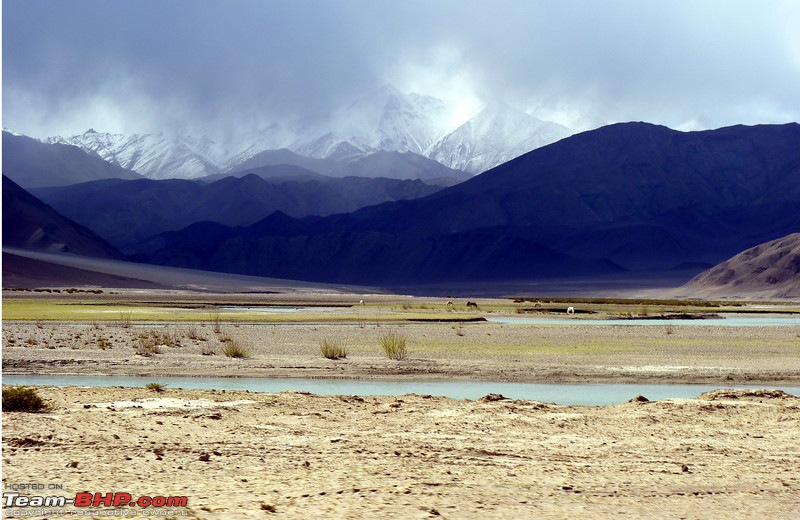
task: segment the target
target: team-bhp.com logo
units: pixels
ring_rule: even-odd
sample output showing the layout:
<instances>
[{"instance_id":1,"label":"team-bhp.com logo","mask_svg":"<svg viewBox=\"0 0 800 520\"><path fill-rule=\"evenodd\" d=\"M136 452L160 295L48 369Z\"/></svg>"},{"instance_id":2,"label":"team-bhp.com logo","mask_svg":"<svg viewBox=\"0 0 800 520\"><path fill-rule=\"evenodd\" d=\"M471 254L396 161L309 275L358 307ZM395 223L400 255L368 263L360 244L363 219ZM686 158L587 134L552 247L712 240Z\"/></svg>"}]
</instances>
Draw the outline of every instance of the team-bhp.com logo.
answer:
<instances>
[{"instance_id":1,"label":"team-bhp.com logo","mask_svg":"<svg viewBox=\"0 0 800 520\"><path fill-rule=\"evenodd\" d=\"M14 492L3 492L4 507L49 507L53 508L69 506L80 507L135 507L146 508L150 507L159 508L166 507L170 508L181 507L186 507L188 503L188 496L145 496L133 497L130 493L118 492L104 494L83 492L76 494L74 498L68 498L64 496L52 496L24 495Z\"/></svg>"}]
</instances>

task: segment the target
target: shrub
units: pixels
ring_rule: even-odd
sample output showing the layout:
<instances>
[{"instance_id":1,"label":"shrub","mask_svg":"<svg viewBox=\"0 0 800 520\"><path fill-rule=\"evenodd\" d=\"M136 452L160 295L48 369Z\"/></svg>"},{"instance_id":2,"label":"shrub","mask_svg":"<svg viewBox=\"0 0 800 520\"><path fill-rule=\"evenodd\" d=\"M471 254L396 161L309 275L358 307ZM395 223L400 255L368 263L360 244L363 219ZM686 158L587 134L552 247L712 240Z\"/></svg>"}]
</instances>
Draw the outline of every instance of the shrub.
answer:
<instances>
[{"instance_id":1,"label":"shrub","mask_svg":"<svg viewBox=\"0 0 800 520\"><path fill-rule=\"evenodd\" d=\"M348 357L347 356L347 351L345 347L341 345L335 340L328 338L323 338L320 342L321 353L325 358L334 360Z\"/></svg>"},{"instance_id":2,"label":"shrub","mask_svg":"<svg viewBox=\"0 0 800 520\"><path fill-rule=\"evenodd\" d=\"M405 359L407 355L406 342L406 337L403 335L394 331L390 331L381 336L380 341L383 351L389 359L397 360L401 360Z\"/></svg>"},{"instance_id":3,"label":"shrub","mask_svg":"<svg viewBox=\"0 0 800 520\"><path fill-rule=\"evenodd\" d=\"M153 382L154 383L149 383L144 387L147 389L154 392L159 393L163 393L166 389L166 384L157 383Z\"/></svg>"},{"instance_id":4,"label":"shrub","mask_svg":"<svg viewBox=\"0 0 800 520\"><path fill-rule=\"evenodd\" d=\"M161 354L161 345L157 342L157 338L146 336L144 337L140 337L137 348L135 353L142 356L147 357L157 354Z\"/></svg>"},{"instance_id":5,"label":"shrub","mask_svg":"<svg viewBox=\"0 0 800 520\"><path fill-rule=\"evenodd\" d=\"M99 336L96 341L97 343L97 347L102 350L106 350L111 348L111 341L103 336Z\"/></svg>"},{"instance_id":6,"label":"shrub","mask_svg":"<svg viewBox=\"0 0 800 520\"><path fill-rule=\"evenodd\" d=\"M118 324L121 328L130 328L132 324L132 311L121 311L120 314L120 320Z\"/></svg>"},{"instance_id":7,"label":"shrub","mask_svg":"<svg viewBox=\"0 0 800 520\"><path fill-rule=\"evenodd\" d=\"M227 357L244 359L245 358L249 358L251 354L250 350L242 346L235 340L231 338L227 338L222 349L222 353Z\"/></svg>"},{"instance_id":8,"label":"shrub","mask_svg":"<svg viewBox=\"0 0 800 520\"><path fill-rule=\"evenodd\" d=\"M207 356L212 355L216 355L216 352L212 347L208 346L204 346L201 350L201 355Z\"/></svg>"},{"instance_id":9,"label":"shrub","mask_svg":"<svg viewBox=\"0 0 800 520\"><path fill-rule=\"evenodd\" d=\"M2 389L2 407L4 412L34 412L47 411L49 407L33 388L19 387L11 387Z\"/></svg>"},{"instance_id":10,"label":"shrub","mask_svg":"<svg viewBox=\"0 0 800 520\"><path fill-rule=\"evenodd\" d=\"M187 330L187 337L192 340L199 341L207 341L207 338L199 333L198 329L194 324Z\"/></svg>"}]
</instances>

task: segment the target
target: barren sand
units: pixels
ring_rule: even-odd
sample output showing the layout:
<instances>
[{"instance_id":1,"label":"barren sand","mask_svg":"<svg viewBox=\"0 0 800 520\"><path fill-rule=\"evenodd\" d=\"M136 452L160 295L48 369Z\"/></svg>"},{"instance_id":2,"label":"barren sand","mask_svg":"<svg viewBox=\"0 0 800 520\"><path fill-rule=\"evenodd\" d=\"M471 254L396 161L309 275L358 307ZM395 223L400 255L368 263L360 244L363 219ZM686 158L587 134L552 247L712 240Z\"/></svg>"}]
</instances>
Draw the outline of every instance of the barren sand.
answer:
<instances>
[{"instance_id":1,"label":"barren sand","mask_svg":"<svg viewBox=\"0 0 800 520\"><path fill-rule=\"evenodd\" d=\"M630 518L796 518L800 512L800 445L800 398L774 393L716 393L692 400L629 403L610 407L572 407L511 400L460 401L419 395L392 397L317 396L300 393L261 394L242 392L168 390L160 395L140 388L42 388L39 392L54 405L50 413L3 413L3 483L54 483L64 485L61 494L126 492L134 496L187 496L186 513L193 518L374 518L600 518L620 515Z\"/></svg>"}]
</instances>

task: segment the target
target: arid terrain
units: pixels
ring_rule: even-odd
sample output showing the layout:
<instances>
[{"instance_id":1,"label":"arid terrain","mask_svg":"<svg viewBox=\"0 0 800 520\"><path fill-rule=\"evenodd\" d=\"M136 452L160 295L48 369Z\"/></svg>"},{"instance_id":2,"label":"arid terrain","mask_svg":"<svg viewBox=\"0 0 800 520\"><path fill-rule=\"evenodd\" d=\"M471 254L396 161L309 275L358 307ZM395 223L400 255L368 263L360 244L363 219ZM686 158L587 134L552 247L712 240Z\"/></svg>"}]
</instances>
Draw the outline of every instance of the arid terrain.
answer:
<instances>
[{"instance_id":1,"label":"arid terrain","mask_svg":"<svg viewBox=\"0 0 800 520\"><path fill-rule=\"evenodd\" d=\"M718 392L695 399L629 403L607 407L567 407L528 401L497 400L459 401L415 394L392 397L318 396L301 393L259 394L242 392L169 390L159 395L141 388L42 388L40 392L54 407L49 413L3 413L3 483L56 483L64 486L60 494L126 492L134 496L189 497L185 511L191 518L310 518L531 518L597 518L615 516L650 518L795 518L800 512L800 477L797 472L800 399L777 393Z\"/></svg>"},{"instance_id":2,"label":"arid terrain","mask_svg":"<svg viewBox=\"0 0 800 520\"><path fill-rule=\"evenodd\" d=\"M51 408L43 413L3 412L3 485L34 483L64 487L44 494L123 493L139 496L187 497L187 506L173 509L194 518L309 518L429 518L595 518L616 515L659 518L793 518L800 512L800 478L797 473L800 398L774 391L717 392L695 399L637 400L613 406L583 407L504 399L497 395L470 401L423 395L383 396L318 396L303 392L263 393L217 390L145 389L145 384L166 376L297 377L419 381L463 380L541 382L706 383L723 387L745 384L797 386L800 381L800 330L793 326L722 326L731 317L797 313L796 304L682 303L570 300L477 299L475 307L460 299L318 293L232 295L145 291L95 292L4 293L3 366L4 374L141 375L141 388L37 387ZM394 332L408 341L405 360L388 359L379 345L386 332ZM565 319L567 305L576 309L568 324L506 324L493 321L512 318ZM636 320L681 314L705 319L636 327ZM346 348L344 359L325 359L320 344L326 339ZM631 317L630 324L579 325L579 320ZM31 513L31 508L6 508L5 515ZM224 355L232 344L245 354L239 358ZM127 506L119 514L143 511Z\"/></svg>"}]
</instances>

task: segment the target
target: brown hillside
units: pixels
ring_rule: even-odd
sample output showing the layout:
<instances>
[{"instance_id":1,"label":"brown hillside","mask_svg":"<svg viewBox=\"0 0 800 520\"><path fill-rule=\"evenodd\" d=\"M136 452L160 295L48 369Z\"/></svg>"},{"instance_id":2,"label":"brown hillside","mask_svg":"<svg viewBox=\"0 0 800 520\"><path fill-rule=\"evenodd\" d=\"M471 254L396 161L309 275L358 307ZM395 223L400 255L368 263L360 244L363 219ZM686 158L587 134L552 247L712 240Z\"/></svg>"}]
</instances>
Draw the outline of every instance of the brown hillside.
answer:
<instances>
[{"instance_id":1,"label":"brown hillside","mask_svg":"<svg viewBox=\"0 0 800 520\"><path fill-rule=\"evenodd\" d=\"M800 298L800 233L794 233L785 237L758 245L745 251L697 276L685 285L683 289L692 291L703 297L728 296L775 298Z\"/></svg>"}]
</instances>

